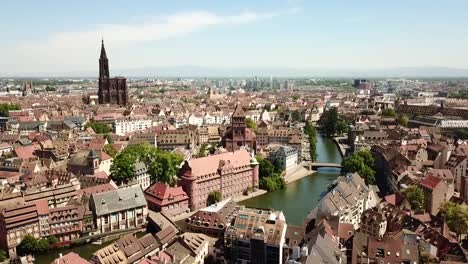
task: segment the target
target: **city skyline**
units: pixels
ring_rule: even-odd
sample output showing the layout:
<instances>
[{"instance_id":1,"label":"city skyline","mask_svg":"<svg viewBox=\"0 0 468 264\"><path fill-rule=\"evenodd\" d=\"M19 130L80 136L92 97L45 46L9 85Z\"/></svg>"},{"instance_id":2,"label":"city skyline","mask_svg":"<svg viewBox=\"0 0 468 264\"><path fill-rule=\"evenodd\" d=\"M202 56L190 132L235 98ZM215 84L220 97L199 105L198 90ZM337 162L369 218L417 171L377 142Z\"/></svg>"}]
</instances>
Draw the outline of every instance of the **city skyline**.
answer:
<instances>
[{"instance_id":1,"label":"city skyline","mask_svg":"<svg viewBox=\"0 0 468 264\"><path fill-rule=\"evenodd\" d=\"M313 75L315 71L352 74L369 70L384 71L390 69L436 69L440 72L458 72L454 76L465 75L468 68L468 55L464 50L468 45L468 37L459 34L468 24L468 20L462 12L468 8L468 2L452 0L441 3L430 3L422 1L378 3L372 1L312 3L304 1L238 1L229 4L210 1L197 1L197 5L182 2L170 3L141 2L137 5L123 2L82 2L75 4L55 2L46 5L32 2L25 8L16 3L5 3L5 10L10 10L1 19L0 27L4 33L4 40L0 45L1 54L0 75L57 74L94 72L99 49L99 43L103 37L116 72L124 74L133 69L192 68L216 68L221 71L246 68L264 71L267 76L269 68L274 75L296 70Z\"/></svg>"}]
</instances>

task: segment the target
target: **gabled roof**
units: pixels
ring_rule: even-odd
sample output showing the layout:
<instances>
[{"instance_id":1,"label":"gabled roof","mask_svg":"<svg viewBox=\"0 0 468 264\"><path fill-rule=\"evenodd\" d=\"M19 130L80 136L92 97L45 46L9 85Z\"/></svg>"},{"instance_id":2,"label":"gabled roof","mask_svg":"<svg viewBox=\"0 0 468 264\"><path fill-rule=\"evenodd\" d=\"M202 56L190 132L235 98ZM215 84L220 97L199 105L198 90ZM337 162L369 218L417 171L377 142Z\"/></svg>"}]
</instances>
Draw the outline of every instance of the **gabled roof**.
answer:
<instances>
[{"instance_id":1,"label":"gabled roof","mask_svg":"<svg viewBox=\"0 0 468 264\"><path fill-rule=\"evenodd\" d=\"M237 104L235 109L232 115L234 117L244 117L246 115L240 104Z\"/></svg>"},{"instance_id":2,"label":"gabled roof","mask_svg":"<svg viewBox=\"0 0 468 264\"><path fill-rule=\"evenodd\" d=\"M430 174L428 175L420 181L420 183L421 185L430 189L434 189L442 180L441 179Z\"/></svg>"},{"instance_id":3,"label":"gabled roof","mask_svg":"<svg viewBox=\"0 0 468 264\"><path fill-rule=\"evenodd\" d=\"M127 188L109 191L101 193L93 194L91 199L95 209L96 213L98 216L129 209L139 207L146 207L147 205L145 198L140 186L136 186Z\"/></svg>"}]
</instances>

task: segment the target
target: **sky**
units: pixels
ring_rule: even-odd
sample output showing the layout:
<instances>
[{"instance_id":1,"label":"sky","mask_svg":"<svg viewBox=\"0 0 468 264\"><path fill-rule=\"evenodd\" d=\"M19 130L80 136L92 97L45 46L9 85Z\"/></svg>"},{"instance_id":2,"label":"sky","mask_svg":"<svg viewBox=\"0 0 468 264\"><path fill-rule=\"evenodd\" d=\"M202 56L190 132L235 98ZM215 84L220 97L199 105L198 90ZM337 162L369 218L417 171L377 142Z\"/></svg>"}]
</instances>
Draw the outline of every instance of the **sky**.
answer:
<instances>
[{"instance_id":1,"label":"sky","mask_svg":"<svg viewBox=\"0 0 468 264\"><path fill-rule=\"evenodd\" d=\"M57 1L49 0L43 1L5 1L1 3L2 14L0 18L0 73L9 74L44 72L54 73L80 71L97 71L100 46L103 37L111 69L130 69L148 67L200 66L218 68L231 68L254 67L260 68L281 67L302 69L315 68L342 69L363 69L409 67L433 67L435 66L468 69L468 0L429 1L425 0L277 0L243 0L227 1L215 0L177 1L150 0L146 1L103 0Z\"/></svg>"}]
</instances>

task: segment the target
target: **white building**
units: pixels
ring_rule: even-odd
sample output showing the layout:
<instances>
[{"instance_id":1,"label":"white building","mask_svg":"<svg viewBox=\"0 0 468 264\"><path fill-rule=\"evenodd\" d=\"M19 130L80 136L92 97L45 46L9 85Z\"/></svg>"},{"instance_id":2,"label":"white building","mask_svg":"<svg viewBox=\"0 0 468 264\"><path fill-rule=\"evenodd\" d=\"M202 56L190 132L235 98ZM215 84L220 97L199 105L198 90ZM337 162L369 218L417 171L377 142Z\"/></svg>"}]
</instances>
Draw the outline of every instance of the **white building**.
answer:
<instances>
[{"instance_id":1,"label":"white building","mask_svg":"<svg viewBox=\"0 0 468 264\"><path fill-rule=\"evenodd\" d=\"M135 179L144 191L145 190L151 185L150 175L148 174L148 170L146 166L143 162L139 161L135 163Z\"/></svg>"},{"instance_id":2,"label":"white building","mask_svg":"<svg viewBox=\"0 0 468 264\"><path fill-rule=\"evenodd\" d=\"M140 228L146 225L146 220L148 213L147 203L142 190L140 186L126 188L108 191L100 193L92 194L90 200L90 208L94 216L97 230L97 233L106 233L134 228Z\"/></svg>"},{"instance_id":3,"label":"white building","mask_svg":"<svg viewBox=\"0 0 468 264\"><path fill-rule=\"evenodd\" d=\"M152 120L150 119L132 119L134 120L126 119L118 119L120 120L115 120L113 125L115 134L121 136L125 135L127 133L132 133L138 131L143 131L147 129L152 127Z\"/></svg>"},{"instance_id":4,"label":"white building","mask_svg":"<svg viewBox=\"0 0 468 264\"><path fill-rule=\"evenodd\" d=\"M204 121L204 117L203 116L199 116L194 114L190 114L189 118L188 119L188 123L189 125L193 125L198 127L202 126Z\"/></svg>"},{"instance_id":5,"label":"white building","mask_svg":"<svg viewBox=\"0 0 468 264\"><path fill-rule=\"evenodd\" d=\"M265 109L264 109L261 115L260 119L263 121L269 121L267 122L271 121L269 112Z\"/></svg>"},{"instance_id":6,"label":"white building","mask_svg":"<svg viewBox=\"0 0 468 264\"><path fill-rule=\"evenodd\" d=\"M272 150L269 155L269 159L270 159L274 162L280 165L282 169L287 170L288 170L294 167L298 162L298 153L296 149L288 146L281 146Z\"/></svg>"}]
</instances>

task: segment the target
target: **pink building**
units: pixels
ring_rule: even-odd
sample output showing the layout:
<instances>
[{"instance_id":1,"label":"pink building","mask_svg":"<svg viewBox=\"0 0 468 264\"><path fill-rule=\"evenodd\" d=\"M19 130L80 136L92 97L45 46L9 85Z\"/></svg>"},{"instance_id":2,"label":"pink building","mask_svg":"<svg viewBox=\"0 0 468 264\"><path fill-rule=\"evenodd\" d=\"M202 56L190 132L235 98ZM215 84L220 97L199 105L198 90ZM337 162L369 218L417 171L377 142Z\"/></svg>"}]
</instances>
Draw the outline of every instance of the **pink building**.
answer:
<instances>
[{"instance_id":1,"label":"pink building","mask_svg":"<svg viewBox=\"0 0 468 264\"><path fill-rule=\"evenodd\" d=\"M161 212L170 217L178 215L188 211L189 199L187 195L183 190L181 186L177 187L171 187L163 183L158 182L152 185L145 190L144 194L148 204L149 209L157 212Z\"/></svg>"},{"instance_id":2,"label":"pink building","mask_svg":"<svg viewBox=\"0 0 468 264\"><path fill-rule=\"evenodd\" d=\"M186 161L179 172L181 179L180 184L189 197L189 208L193 210L206 207L209 193L213 191L219 191L222 195L222 199L239 196L243 195L247 190L258 188L259 176L259 165L255 158L245 149L234 151L206 157L193 159Z\"/></svg>"}]
</instances>

